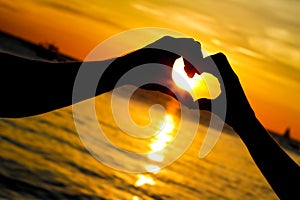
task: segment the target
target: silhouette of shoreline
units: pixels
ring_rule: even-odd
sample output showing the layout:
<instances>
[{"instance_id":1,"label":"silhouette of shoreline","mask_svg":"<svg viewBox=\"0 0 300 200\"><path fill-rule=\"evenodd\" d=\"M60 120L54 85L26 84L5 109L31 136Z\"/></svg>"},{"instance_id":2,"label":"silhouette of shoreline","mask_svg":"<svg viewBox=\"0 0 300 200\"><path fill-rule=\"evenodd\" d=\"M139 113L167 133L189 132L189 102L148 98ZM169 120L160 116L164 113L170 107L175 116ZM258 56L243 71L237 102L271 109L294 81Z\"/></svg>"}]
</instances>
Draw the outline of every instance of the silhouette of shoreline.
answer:
<instances>
[{"instance_id":1,"label":"silhouette of shoreline","mask_svg":"<svg viewBox=\"0 0 300 200\"><path fill-rule=\"evenodd\" d=\"M0 51L11 53L17 55L24 57L28 57L34 59L53 61L74 61L78 60L70 56L64 54L60 52L58 47L53 44L46 41L41 41L41 43L39 44L34 44L21 38L12 35L8 33L4 32L0 30Z\"/></svg>"},{"instance_id":2,"label":"silhouette of shoreline","mask_svg":"<svg viewBox=\"0 0 300 200\"><path fill-rule=\"evenodd\" d=\"M278 133L271 130L268 130L269 132L273 137L280 145L286 149L287 149L300 155L300 142L293 139L283 134L283 135Z\"/></svg>"},{"instance_id":3,"label":"silhouette of shoreline","mask_svg":"<svg viewBox=\"0 0 300 200\"><path fill-rule=\"evenodd\" d=\"M46 42L38 44L34 44L21 38L12 35L4 32L0 30L0 51L7 52L24 57L35 59L53 61L60 61L64 62L71 61L76 61L77 59L59 52L59 48L53 44ZM297 141L289 137L289 134L284 134L286 133L281 134L272 130L267 129L269 132L278 143L283 147L297 154L300 154L300 141ZM229 133L231 131L224 131ZM140 98L143 99L145 98Z\"/></svg>"}]
</instances>

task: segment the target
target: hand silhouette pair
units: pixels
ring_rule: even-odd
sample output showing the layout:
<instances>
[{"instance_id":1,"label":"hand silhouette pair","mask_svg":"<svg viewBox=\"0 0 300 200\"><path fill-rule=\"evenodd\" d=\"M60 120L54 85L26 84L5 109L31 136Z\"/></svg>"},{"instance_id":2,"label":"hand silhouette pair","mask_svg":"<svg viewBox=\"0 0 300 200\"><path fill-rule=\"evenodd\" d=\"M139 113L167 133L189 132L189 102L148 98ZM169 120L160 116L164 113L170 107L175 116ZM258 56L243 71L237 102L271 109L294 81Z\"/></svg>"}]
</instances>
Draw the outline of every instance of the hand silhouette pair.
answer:
<instances>
[{"instance_id":1,"label":"hand silhouette pair","mask_svg":"<svg viewBox=\"0 0 300 200\"><path fill-rule=\"evenodd\" d=\"M1 66L0 71L0 89L1 93L0 108L0 117L16 118L37 115L67 106L103 93L113 90L118 80L128 71L140 65L147 63L159 63L167 66L172 67L175 60L181 56L185 59L185 71L189 77L205 72L213 74L220 81L221 92L220 96L213 100L205 99L200 99L197 101L200 109L211 111L211 105L226 106L227 110L225 118L225 122L233 128L241 138L256 164L268 182L280 199L297 199L298 193L298 185L296 184L300 179L300 168L273 139L255 116L255 114L249 103L237 76L231 67L225 55L220 53L203 58L200 43L190 38L174 38L166 36L140 49L135 51L111 60L90 62L85 63L95 76L101 71L103 67L110 63L102 75L95 93L83 93L77 100L72 99L73 88L77 73L83 63L79 62L56 63L33 60L28 59L5 53L0 53ZM150 84L142 87L149 90L158 90L174 97L176 97L173 92L164 87L153 84ZM171 75L162 72L156 77L171 80ZM192 106L191 99L183 102L188 107ZM213 111L215 115L220 115L219 108ZM224 99L226 99L226 104L224 105Z\"/></svg>"},{"instance_id":2,"label":"hand silhouette pair","mask_svg":"<svg viewBox=\"0 0 300 200\"><path fill-rule=\"evenodd\" d=\"M215 99L201 99L197 100L200 110L212 111L212 104L219 106L226 106L226 113L225 122L234 128L238 128L239 126L243 125L241 119L255 119L255 115L248 101L238 78L229 63L226 57L223 53L218 53L204 58L201 49L201 44L193 39L189 38L174 38L166 36L145 47L153 49L155 51L159 49L167 51L166 55L170 52L173 52L178 55L173 57L167 56L172 59L166 63L164 63L172 67L174 58L178 58L178 56L182 56L185 61L185 71L191 79L195 74L209 73L218 78L221 89L221 94ZM222 109L214 109L213 112L217 115L222 115ZM192 108L190 101L183 102L186 106ZM162 88L161 92L165 92Z\"/></svg>"},{"instance_id":3,"label":"hand silhouette pair","mask_svg":"<svg viewBox=\"0 0 300 200\"><path fill-rule=\"evenodd\" d=\"M200 74L204 72L209 73L217 77L220 83L221 93L216 99L201 99L197 100L198 105L195 107L195 104L192 98L181 99L181 103L190 108L200 108L202 110L212 111L212 104L217 105L214 107L226 107L227 111L225 122L233 127L241 125L240 118L251 118L255 119L255 115L251 107L248 102L238 78L232 69L225 55L220 53L204 58L203 57L200 43L190 38L175 38L166 36L148 45L143 48L116 59L106 70L100 80L97 95L112 90L119 79L128 71L140 65L148 63L159 63L167 66L172 67L175 60L181 56L184 58L185 64L184 70L191 79L195 74L195 73ZM164 82L172 81L171 73L167 73L163 71L158 72L154 70L149 73L145 72L145 76L154 76L158 83L162 79L167 80ZM141 87L142 88L150 90L157 90L169 95L177 99L175 94L167 88L158 84L148 84ZM214 109L214 114L219 115L223 115L223 109ZM121 70L119 66L122 66Z\"/></svg>"}]
</instances>

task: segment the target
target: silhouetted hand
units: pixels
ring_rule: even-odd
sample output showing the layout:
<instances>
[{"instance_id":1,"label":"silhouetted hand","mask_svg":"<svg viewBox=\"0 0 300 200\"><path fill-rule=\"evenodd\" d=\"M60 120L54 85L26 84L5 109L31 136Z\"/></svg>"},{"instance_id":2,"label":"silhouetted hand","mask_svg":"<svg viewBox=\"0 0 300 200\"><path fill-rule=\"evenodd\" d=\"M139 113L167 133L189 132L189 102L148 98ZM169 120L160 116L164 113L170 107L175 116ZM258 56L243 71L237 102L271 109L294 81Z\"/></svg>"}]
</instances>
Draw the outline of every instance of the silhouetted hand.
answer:
<instances>
[{"instance_id":1,"label":"silhouetted hand","mask_svg":"<svg viewBox=\"0 0 300 200\"><path fill-rule=\"evenodd\" d=\"M198 100L199 105L200 109L211 111L211 106L213 102L218 106L226 106L226 113L225 122L229 125L235 129L246 125L245 123L249 120L255 120L255 115L249 103L237 76L230 65L226 56L222 53L218 53L203 59L198 62L197 70L201 73L206 72L210 73L217 77L220 83L221 90L221 94L217 98L212 100L206 99L202 99ZM214 114L218 115L219 108L214 109ZM191 71L195 69L190 69Z\"/></svg>"},{"instance_id":2,"label":"silhouetted hand","mask_svg":"<svg viewBox=\"0 0 300 200\"><path fill-rule=\"evenodd\" d=\"M230 65L226 56L222 53L218 53L205 58L204 59L201 51L201 47L200 43L190 38L174 38L167 36L145 47L148 48L164 49L173 52L177 53L184 58L185 66L185 71L191 79L195 73L201 74L205 72L210 73L216 77L217 77L220 83L221 93L217 98L212 100L208 99L202 99L198 100L199 105L199 109L211 111L211 106L213 103L218 106L226 106L226 115L225 122L234 128L238 128L238 126L243 125L243 121L247 121L249 119L255 118L255 115L248 101L238 78ZM183 103L188 107L193 108L195 104L191 103L191 98L187 99L184 99ZM217 112L222 109L218 108L213 110L217 116L221 113ZM174 57L171 63L167 64L172 67L173 65Z\"/></svg>"},{"instance_id":3,"label":"silhouetted hand","mask_svg":"<svg viewBox=\"0 0 300 200\"><path fill-rule=\"evenodd\" d=\"M148 48L167 51L173 53L177 55L177 58L181 56L187 61L190 63L195 63L200 60L199 59L203 58L203 56L200 43L196 41L192 38L176 38L169 36L165 36L150 44L145 46L143 49Z\"/></svg>"},{"instance_id":4,"label":"silhouetted hand","mask_svg":"<svg viewBox=\"0 0 300 200\"><path fill-rule=\"evenodd\" d=\"M134 85L141 88L149 90L157 90L169 95L177 99L176 94L168 88L171 88L173 83L171 85L172 79L171 74L173 65L175 60L180 57L183 56L187 65L191 65L191 62L196 62L203 57L201 50L200 44L191 38L174 38L169 36L165 36L142 48L115 59L108 67L100 79L97 94L110 91L119 86L117 83L124 75L130 76L130 70L134 71L140 69L141 66L147 64L148 66L143 68L140 72L135 74L128 78L126 84ZM192 103L195 104L191 98L186 98L186 104ZM156 64L161 64L170 68L159 69L159 65ZM138 85L142 82L147 83L143 85Z\"/></svg>"},{"instance_id":5,"label":"silhouetted hand","mask_svg":"<svg viewBox=\"0 0 300 200\"><path fill-rule=\"evenodd\" d=\"M200 43L190 38L181 38L163 37L163 38L145 47L148 48L163 49L177 53L185 59L185 71L191 79L195 73L200 74L204 72L210 73L216 77L217 77L220 83L221 93L217 98L212 100L208 99L202 99L198 100L199 106L200 109L205 110L212 111L212 104L215 104L217 108L214 108L213 113L220 116L222 108L217 106L226 106L226 113L225 122L234 128L239 128L239 126L244 126L243 122L247 122L250 119L255 119L255 115L248 101L238 78L230 65L226 56L222 53L218 53L205 58L204 59L201 51L201 47ZM191 102L191 98L182 100L187 107L194 108L194 104ZM167 92L161 89L159 90L166 93ZM173 62L168 65L172 66ZM165 78L169 77L169 75Z\"/></svg>"}]
</instances>

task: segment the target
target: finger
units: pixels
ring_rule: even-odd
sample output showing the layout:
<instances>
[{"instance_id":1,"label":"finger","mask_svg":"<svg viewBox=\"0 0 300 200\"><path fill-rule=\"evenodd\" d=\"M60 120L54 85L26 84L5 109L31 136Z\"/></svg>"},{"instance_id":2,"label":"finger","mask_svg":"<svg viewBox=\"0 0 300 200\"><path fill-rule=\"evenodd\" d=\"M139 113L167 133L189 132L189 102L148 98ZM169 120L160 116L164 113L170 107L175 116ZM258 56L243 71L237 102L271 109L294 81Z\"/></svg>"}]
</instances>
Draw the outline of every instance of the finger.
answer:
<instances>
[{"instance_id":1,"label":"finger","mask_svg":"<svg viewBox=\"0 0 300 200\"><path fill-rule=\"evenodd\" d=\"M189 55L194 55L199 58L199 57L203 58L203 55L201 49L201 44L197 41L196 41L192 38L176 38L169 36L165 36L160 39L144 47L147 48L153 48L167 50L174 51L174 53L178 53L177 52L184 57L192 57Z\"/></svg>"},{"instance_id":2,"label":"finger","mask_svg":"<svg viewBox=\"0 0 300 200\"><path fill-rule=\"evenodd\" d=\"M194 38L176 38L168 36L166 36L146 46L145 48L152 48L164 50L169 51L176 54L181 56L186 60L192 64L195 64L198 60L203 58L203 55L201 49L201 44L193 39Z\"/></svg>"},{"instance_id":3,"label":"finger","mask_svg":"<svg viewBox=\"0 0 300 200\"><path fill-rule=\"evenodd\" d=\"M212 100L204 98L198 100L199 108L201 110L211 111Z\"/></svg>"},{"instance_id":4,"label":"finger","mask_svg":"<svg viewBox=\"0 0 300 200\"><path fill-rule=\"evenodd\" d=\"M191 63L187 60L185 60L185 70L189 77L192 78L196 72L199 75L203 73L203 72L210 73L217 77L218 78L220 78L220 72L219 68L222 69L223 63L223 62L227 62L228 64L227 58L225 61L224 57L225 55L221 53L217 53L219 54L215 54L202 59L198 59L198 60L196 63L196 64Z\"/></svg>"},{"instance_id":5,"label":"finger","mask_svg":"<svg viewBox=\"0 0 300 200\"><path fill-rule=\"evenodd\" d=\"M191 38L179 38L175 41L176 43L176 48L178 48L178 52L180 52L180 54L184 59L189 61L193 65L199 61L199 59L203 59L203 55L201 49L201 44L193 39Z\"/></svg>"}]
</instances>

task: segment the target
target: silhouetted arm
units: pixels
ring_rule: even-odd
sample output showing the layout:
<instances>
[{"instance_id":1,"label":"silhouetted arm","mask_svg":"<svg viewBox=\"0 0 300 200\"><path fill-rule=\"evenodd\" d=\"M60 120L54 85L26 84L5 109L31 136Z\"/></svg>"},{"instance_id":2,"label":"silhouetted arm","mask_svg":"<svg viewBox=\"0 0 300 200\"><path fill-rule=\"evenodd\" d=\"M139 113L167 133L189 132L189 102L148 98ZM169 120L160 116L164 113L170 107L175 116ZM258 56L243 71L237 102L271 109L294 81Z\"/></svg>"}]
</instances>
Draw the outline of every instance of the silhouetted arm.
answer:
<instances>
[{"instance_id":1,"label":"silhouetted arm","mask_svg":"<svg viewBox=\"0 0 300 200\"><path fill-rule=\"evenodd\" d=\"M166 51L155 49L141 49L126 55L110 60L87 62L82 66L83 62L50 62L33 60L5 53L0 53L1 66L0 69L0 89L1 93L0 104L0 117L15 118L31 116L41 114L68 106L83 100L91 98L109 91L113 90L117 82L126 72L135 67L147 63L163 63L171 67L173 63L178 56ZM102 74L102 77L99 77L99 83L94 94L87 94L83 92L81 96L74 101L72 98L74 83L80 67L88 68L91 73ZM103 74L104 68L106 70ZM89 77L87 77L87 82Z\"/></svg>"},{"instance_id":2,"label":"silhouetted arm","mask_svg":"<svg viewBox=\"0 0 300 200\"><path fill-rule=\"evenodd\" d=\"M220 53L218 53L207 58L202 61L202 67L208 71L214 73L212 69L214 64L220 72L223 83L221 86L222 91L226 92L226 101L227 110L225 122L233 128L240 137L246 146L254 161L268 182L280 199L287 199L285 200L296 199L299 195L299 184L297 184L300 179L300 168L277 143L263 126L257 118L248 101L237 76L232 69L225 55ZM203 99L199 101L200 108L210 110L210 100ZM219 101L218 98L212 101ZM224 92L220 95L225 95Z\"/></svg>"},{"instance_id":3,"label":"silhouetted arm","mask_svg":"<svg viewBox=\"0 0 300 200\"><path fill-rule=\"evenodd\" d=\"M0 105L0 117L10 117L12 118L23 117L40 114L60 108L71 105L72 101L72 92L74 81L80 66L81 66L81 62L72 62L62 63L48 62L29 59L5 53L0 53L0 59L1 63L0 72L0 90L1 94Z\"/></svg>"},{"instance_id":4,"label":"silhouetted arm","mask_svg":"<svg viewBox=\"0 0 300 200\"><path fill-rule=\"evenodd\" d=\"M0 90L1 94L0 103L0 117L18 118L41 114L68 106L78 102L110 91L114 89L117 82L126 72L137 66L148 63L159 63L172 67L174 60L180 56L165 49L170 49L178 52L183 51L182 45L185 44L185 49L197 48L198 51L201 52L194 40L189 38L174 38L166 36L150 44L145 47L122 56L108 60L89 62L52 62L33 60L6 53L0 53ZM76 99L72 98L74 84L80 67L88 68L89 73L102 75L96 88L94 94L82 92ZM162 90L153 85L145 89ZM164 92L173 95L167 90L163 89ZM89 77L86 77L86 81L89 82Z\"/></svg>"},{"instance_id":5,"label":"silhouetted arm","mask_svg":"<svg viewBox=\"0 0 300 200\"><path fill-rule=\"evenodd\" d=\"M176 38L165 36L140 49L119 57L108 60L89 62L48 62L28 59L5 53L0 53L0 90L1 94L0 103L0 117L18 118L41 114L68 106L83 100L94 97L103 93L108 92L114 89L117 82L126 72L137 66L148 63L160 63L172 67L174 60L181 55L186 55L186 52L191 52L190 49L196 49L196 53L202 57L201 51L198 47L199 44L190 38ZM83 93L75 97L77 98L72 98L74 84L81 66L87 68L90 73L102 75L96 88L94 94L81 92ZM174 96L169 90L153 85L144 87L145 89L160 90ZM147 74L150 75L156 76L156 74ZM89 77L86 77L88 83ZM178 55L173 52L178 52Z\"/></svg>"},{"instance_id":6,"label":"silhouetted arm","mask_svg":"<svg viewBox=\"0 0 300 200\"><path fill-rule=\"evenodd\" d=\"M233 127L235 131L239 134L256 164L279 198L288 200L292 199L296 199L299 195L299 186L298 182L300 179L300 168L283 150L272 137L259 121L258 119L254 118L246 121L239 126Z\"/></svg>"}]
</instances>

